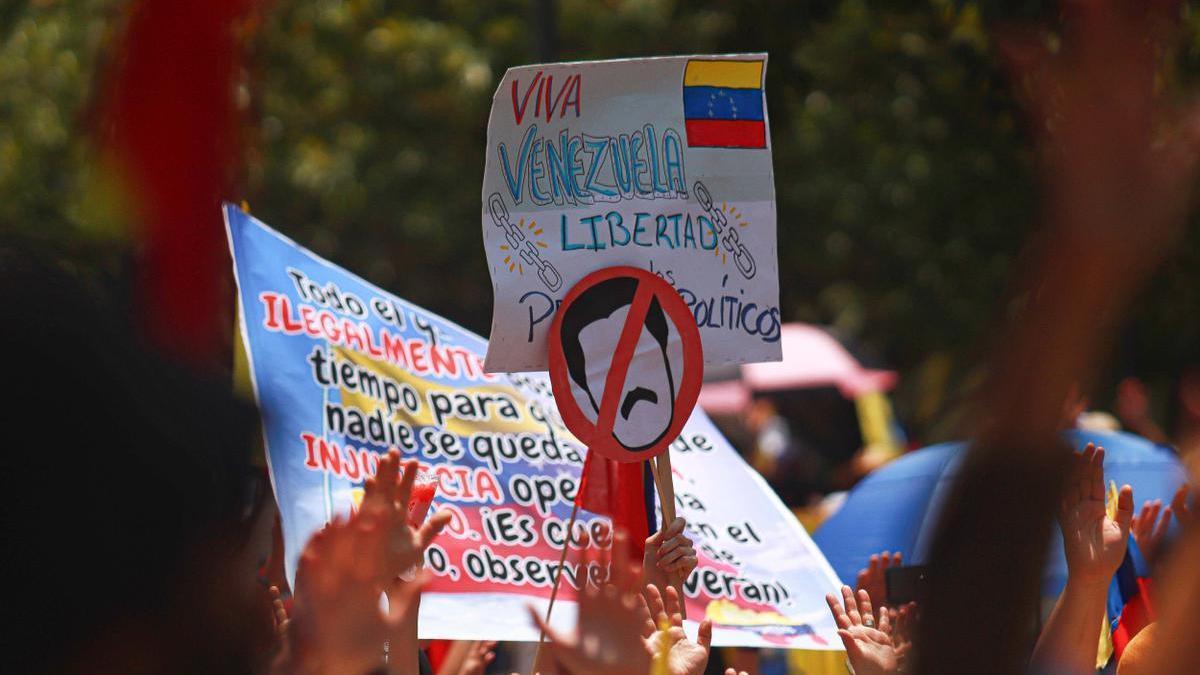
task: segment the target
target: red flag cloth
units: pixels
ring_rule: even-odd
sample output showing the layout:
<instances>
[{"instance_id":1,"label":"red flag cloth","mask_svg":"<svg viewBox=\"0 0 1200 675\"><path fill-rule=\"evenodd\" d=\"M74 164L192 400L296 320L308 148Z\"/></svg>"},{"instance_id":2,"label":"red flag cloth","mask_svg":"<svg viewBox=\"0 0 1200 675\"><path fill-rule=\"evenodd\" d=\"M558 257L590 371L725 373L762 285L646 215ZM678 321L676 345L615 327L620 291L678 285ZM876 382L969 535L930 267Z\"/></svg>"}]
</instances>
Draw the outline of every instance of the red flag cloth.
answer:
<instances>
[{"instance_id":1,"label":"red flag cloth","mask_svg":"<svg viewBox=\"0 0 1200 675\"><path fill-rule=\"evenodd\" d=\"M229 321L220 313L224 290L221 272L228 269L220 205L231 178L236 155L237 111L234 99L239 50L234 32L256 0L138 0L129 6L125 29L106 79L100 131L103 145L116 162L136 209L143 240L140 292L145 327L152 341L171 356L199 366L216 364Z\"/></svg>"},{"instance_id":2,"label":"red flag cloth","mask_svg":"<svg viewBox=\"0 0 1200 675\"><path fill-rule=\"evenodd\" d=\"M1126 598L1125 602L1112 633L1115 655L1118 663L1126 647L1141 630L1154 621L1154 610L1151 601L1151 579L1140 577L1135 580L1136 588L1136 594L1132 597Z\"/></svg>"},{"instance_id":3,"label":"red flag cloth","mask_svg":"<svg viewBox=\"0 0 1200 675\"><path fill-rule=\"evenodd\" d=\"M649 515L645 477L645 461L622 463L608 459L593 452L589 452L584 465L580 487L576 500L579 507L588 511L610 517L616 530L624 531L629 537L631 556L636 563L640 563L644 555L645 541L650 534ZM651 485L649 499L653 501L653 489Z\"/></svg>"},{"instance_id":4,"label":"red flag cloth","mask_svg":"<svg viewBox=\"0 0 1200 675\"><path fill-rule=\"evenodd\" d=\"M435 639L429 640L425 650L426 656L434 672L439 672L446 660L451 648L453 641L449 640Z\"/></svg>"},{"instance_id":5,"label":"red flag cloth","mask_svg":"<svg viewBox=\"0 0 1200 675\"><path fill-rule=\"evenodd\" d=\"M1155 611L1151 600L1153 593L1150 576L1150 569L1134 539L1130 536L1125 556L1110 584L1107 606L1107 615L1109 619L1115 660L1119 663L1126 647L1140 631L1155 620Z\"/></svg>"}]
</instances>

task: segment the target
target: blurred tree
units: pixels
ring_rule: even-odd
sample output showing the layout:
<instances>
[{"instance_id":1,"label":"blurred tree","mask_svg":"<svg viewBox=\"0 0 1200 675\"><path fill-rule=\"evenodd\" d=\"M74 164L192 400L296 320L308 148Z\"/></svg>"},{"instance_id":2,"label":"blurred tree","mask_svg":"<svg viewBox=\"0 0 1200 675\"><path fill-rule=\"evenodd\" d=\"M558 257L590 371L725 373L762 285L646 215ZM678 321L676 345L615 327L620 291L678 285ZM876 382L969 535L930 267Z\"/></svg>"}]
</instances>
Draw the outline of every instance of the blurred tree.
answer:
<instances>
[{"instance_id":1,"label":"blurred tree","mask_svg":"<svg viewBox=\"0 0 1200 675\"><path fill-rule=\"evenodd\" d=\"M248 120L240 194L263 219L322 254L388 289L486 334L492 298L480 237L480 189L487 116L496 82L507 67L537 61L536 7L555 7L553 44L560 60L703 52L769 51L768 90L778 202L782 306L785 318L829 324L872 357L901 371L900 416L921 430L934 421L967 377L995 319L1013 310L1003 294L1022 246L1034 228L1033 156L987 27L1001 21L1055 15L1051 2L977 3L945 0L795 2L786 1L561 0L551 3L504 0L298 0L266 3L263 13L240 27L250 66L239 85ZM85 139L93 76L121 16L119 0L37 1L6 5L0 23L0 221L17 233L76 253L82 265L109 265L125 243L119 213ZM1119 368L1169 373L1192 355L1199 341L1200 241L1194 228L1186 245L1150 285L1128 334L1120 337ZM1200 24L1190 7L1184 65L1200 62L1195 40Z\"/></svg>"}]
</instances>

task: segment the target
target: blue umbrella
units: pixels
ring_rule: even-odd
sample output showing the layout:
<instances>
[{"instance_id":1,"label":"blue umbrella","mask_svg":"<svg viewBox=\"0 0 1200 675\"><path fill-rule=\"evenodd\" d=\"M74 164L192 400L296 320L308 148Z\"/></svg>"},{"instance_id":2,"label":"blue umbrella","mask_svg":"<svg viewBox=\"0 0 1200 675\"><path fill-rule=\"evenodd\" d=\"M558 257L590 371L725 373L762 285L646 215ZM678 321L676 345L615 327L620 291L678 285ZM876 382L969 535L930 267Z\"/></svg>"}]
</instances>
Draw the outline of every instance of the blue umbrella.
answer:
<instances>
[{"instance_id":1,"label":"blue umbrella","mask_svg":"<svg viewBox=\"0 0 1200 675\"><path fill-rule=\"evenodd\" d=\"M924 563L941 505L949 496L967 444L959 442L934 445L908 454L873 472L850 491L842 507L818 529L813 538L841 579L852 586L859 570L865 567L870 555L884 551L901 552L907 565ZM1105 447L1105 477L1119 485L1130 484L1133 488L1136 507L1147 500L1161 499L1166 504L1186 477L1182 464L1171 450L1134 435L1118 432L1073 431L1065 433L1069 443L1077 449L1089 442ZM1043 597L1056 597L1066 582L1066 564L1059 533L1056 528L1043 577Z\"/></svg>"}]
</instances>

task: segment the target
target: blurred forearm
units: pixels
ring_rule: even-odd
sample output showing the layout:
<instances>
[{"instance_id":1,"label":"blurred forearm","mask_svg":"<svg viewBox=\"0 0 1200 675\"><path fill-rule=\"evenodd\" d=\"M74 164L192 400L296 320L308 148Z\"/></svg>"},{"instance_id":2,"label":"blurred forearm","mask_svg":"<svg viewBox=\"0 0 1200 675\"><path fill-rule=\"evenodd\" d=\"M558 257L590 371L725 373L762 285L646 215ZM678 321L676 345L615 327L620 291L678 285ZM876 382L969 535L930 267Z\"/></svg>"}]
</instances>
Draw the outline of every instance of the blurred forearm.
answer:
<instances>
[{"instance_id":1,"label":"blurred forearm","mask_svg":"<svg viewBox=\"0 0 1200 675\"><path fill-rule=\"evenodd\" d=\"M1094 671L1099 643L1101 625L1105 618L1107 583L1097 582L1083 583L1069 579L1040 635L1034 650L1031 662L1034 672L1077 673L1090 673Z\"/></svg>"}]
</instances>

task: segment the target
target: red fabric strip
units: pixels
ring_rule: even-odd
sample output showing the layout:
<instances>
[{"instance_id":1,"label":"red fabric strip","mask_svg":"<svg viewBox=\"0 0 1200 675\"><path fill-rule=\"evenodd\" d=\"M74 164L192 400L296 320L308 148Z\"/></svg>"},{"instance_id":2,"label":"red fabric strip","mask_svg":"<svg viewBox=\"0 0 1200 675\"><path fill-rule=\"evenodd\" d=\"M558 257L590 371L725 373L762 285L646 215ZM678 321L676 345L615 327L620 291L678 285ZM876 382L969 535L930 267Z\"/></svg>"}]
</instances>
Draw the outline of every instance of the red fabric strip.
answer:
<instances>
[{"instance_id":1,"label":"red fabric strip","mask_svg":"<svg viewBox=\"0 0 1200 675\"><path fill-rule=\"evenodd\" d=\"M644 556L645 539L649 536L646 507L643 492L643 462L620 463L608 459L593 452L589 452L584 465L580 491L577 496L579 506L587 511L608 516L612 519L614 528L626 532L629 538L631 558L639 564Z\"/></svg>"},{"instance_id":2,"label":"red fabric strip","mask_svg":"<svg viewBox=\"0 0 1200 675\"><path fill-rule=\"evenodd\" d=\"M116 158L132 193L143 238L141 269L141 315L151 340L170 355L192 365L209 366L220 362L220 347L229 330L229 318L221 313L227 290L221 285L229 265L220 207L237 160L238 111L234 103L235 81L241 49L235 38L235 28L257 0L138 0L127 7L128 22L105 77L100 140Z\"/></svg>"},{"instance_id":3,"label":"red fabric strip","mask_svg":"<svg viewBox=\"0 0 1200 675\"><path fill-rule=\"evenodd\" d=\"M1154 610L1150 600L1151 596L1150 579L1139 577L1137 581L1138 592L1131 598L1127 598L1120 615L1116 626L1112 633L1115 657L1118 663L1125 649L1128 644L1141 630L1155 620Z\"/></svg>"},{"instance_id":4,"label":"red fabric strip","mask_svg":"<svg viewBox=\"0 0 1200 675\"><path fill-rule=\"evenodd\" d=\"M736 120L685 120L688 147L766 148L766 121Z\"/></svg>"}]
</instances>

